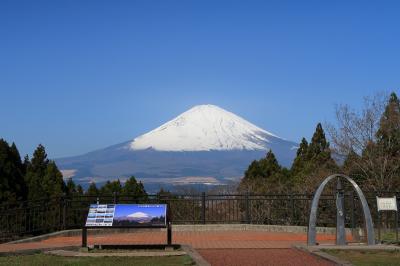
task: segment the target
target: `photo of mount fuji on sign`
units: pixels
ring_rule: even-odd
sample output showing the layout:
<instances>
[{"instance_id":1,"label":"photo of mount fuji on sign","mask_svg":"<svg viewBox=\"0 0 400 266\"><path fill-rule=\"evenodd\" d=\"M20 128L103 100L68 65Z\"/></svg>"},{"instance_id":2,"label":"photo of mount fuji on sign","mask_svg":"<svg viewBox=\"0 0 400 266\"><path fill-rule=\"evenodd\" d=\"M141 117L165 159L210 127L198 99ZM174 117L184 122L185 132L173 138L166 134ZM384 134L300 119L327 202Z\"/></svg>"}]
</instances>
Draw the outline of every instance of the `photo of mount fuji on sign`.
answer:
<instances>
[{"instance_id":1,"label":"photo of mount fuji on sign","mask_svg":"<svg viewBox=\"0 0 400 266\"><path fill-rule=\"evenodd\" d=\"M98 184L118 178L123 179L133 175L147 186L154 183L174 185L191 184L198 184L217 185L231 180L240 179L248 166L253 160L262 158L271 148L281 165L290 166L295 156L297 148L297 143L286 140L249 122L233 113L214 105L198 105L151 131L126 142L115 145L79 156L66 158L56 159L57 164L62 170L64 177L72 177L75 182L85 185L93 181Z\"/></svg>"},{"instance_id":2,"label":"photo of mount fuji on sign","mask_svg":"<svg viewBox=\"0 0 400 266\"><path fill-rule=\"evenodd\" d=\"M113 221L113 226L156 226L154 225L165 226L166 224L166 204L116 204L115 211Z\"/></svg>"}]
</instances>

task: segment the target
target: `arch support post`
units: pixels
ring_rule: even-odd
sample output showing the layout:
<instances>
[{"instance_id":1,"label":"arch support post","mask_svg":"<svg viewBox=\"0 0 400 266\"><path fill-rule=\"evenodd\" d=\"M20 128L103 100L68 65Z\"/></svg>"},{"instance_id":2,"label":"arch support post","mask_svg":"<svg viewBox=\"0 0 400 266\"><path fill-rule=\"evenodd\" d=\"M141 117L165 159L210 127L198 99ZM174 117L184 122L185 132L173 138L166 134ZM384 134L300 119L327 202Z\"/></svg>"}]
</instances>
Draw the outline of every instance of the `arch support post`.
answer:
<instances>
[{"instance_id":1,"label":"arch support post","mask_svg":"<svg viewBox=\"0 0 400 266\"><path fill-rule=\"evenodd\" d=\"M357 194L361 202L367 234L367 245L374 245L375 243L374 229L371 215L369 207L365 197L359 186L349 177L344 175L338 174L333 175L329 176L322 182L318 188L315 193L312 201L309 220L307 245L316 245L316 231L317 211L320 198L323 191L325 187L332 179L337 178L342 178L346 180L351 183ZM339 228L340 224L337 224L337 230L342 230ZM339 210L338 205L337 207L337 213ZM337 244L340 245L337 240ZM343 242L345 243L345 238ZM343 225L344 228L344 222Z\"/></svg>"},{"instance_id":2,"label":"arch support post","mask_svg":"<svg viewBox=\"0 0 400 266\"><path fill-rule=\"evenodd\" d=\"M340 178L337 179L336 194L336 208L337 206L336 215L336 245L346 245L345 224L345 217L344 210L345 212L344 205L344 192Z\"/></svg>"}]
</instances>

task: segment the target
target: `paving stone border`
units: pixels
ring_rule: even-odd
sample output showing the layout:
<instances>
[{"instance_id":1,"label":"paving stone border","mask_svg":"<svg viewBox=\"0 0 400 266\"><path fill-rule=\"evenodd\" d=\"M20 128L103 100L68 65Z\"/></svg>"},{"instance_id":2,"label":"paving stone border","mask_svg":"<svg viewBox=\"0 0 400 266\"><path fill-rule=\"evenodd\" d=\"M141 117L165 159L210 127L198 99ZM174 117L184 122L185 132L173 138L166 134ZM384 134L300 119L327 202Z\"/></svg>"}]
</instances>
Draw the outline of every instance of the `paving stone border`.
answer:
<instances>
[{"instance_id":1,"label":"paving stone border","mask_svg":"<svg viewBox=\"0 0 400 266\"><path fill-rule=\"evenodd\" d=\"M181 251L166 250L154 251L141 251L143 250L124 252L97 253L90 253L81 249L81 248L74 246L59 248L60 247L54 248L30 249L28 250L17 250L13 252L4 252L0 253L0 256L30 255L39 254L41 253L54 255L70 257L133 257L150 257L173 256L179 256L186 255L190 256L197 266L211 266L198 252L189 245L181 245Z\"/></svg>"},{"instance_id":2,"label":"paving stone border","mask_svg":"<svg viewBox=\"0 0 400 266\"><path fill-rule=\"evenodd\" d=\"M293 248L306 252L310 254L319 258L327 260L335 264L335 265L346 266L352 266L352 264L350 262L343 260L331 255L324 252L317 248L315 249L308 247L310 246L304 245L294 245Z\"/></svg>"},{"instance_id":3,"label":"paving stone border","mask_svg":"<svg viewBox=\"0 0 400 266\"><path fill-rule=\"evenodd\" d=\"M211 264L206 261L198 252L189 245L182 245L182 249L194 260L197 266L211 266Z\"/></svg>"},{"instance_id":4,"label":"paving stone border","mask_svg":"<svg viewBox=\"0 0 400 266\"><path fill-rule=\"evenodd\" d=\"M396 250L400 250L400 246L388 245L379 244L375 245L364 245L362 244L341 246L335 245L328 245L326 244L314 246L309 246L302 244L297 244L292 247L302 250L311 254L331 261L339 265L349 266L352 265L350 262L338 258L323 251L328 249L335 250L378 250L385 251Z\"/></svg>"},{"instance_id":5,"label":"paving stone border","mask_svg":"<svg viewBox=\"0 0 400 266\"><path fill-rule=\"evenodd\" d=\"M69 257L156 257L171 256L175 256L190 255L183 251L168 251L164 250L154 251L155 250L150 251L136 250L138 251L115 252L97 252L93 253L68 250L60 249L55 250L51 250L42 252L48 254Z\"/></svg>"},{"instance_id":6,"label":"paving stone border","mask_svg":"<svg viewBox=\"0 0 400 266\"><path fill-rule=\"evenodd\" d=\"M32 255L41 253L54 250L60 249L59 247L55 247L53 248L39 248L29 249L17 250L5 252L0 252L0 255L1 257L6 256L25 255ZM79 248L75 246L66 246L62 248L65 250L69 250L74 251L79 250Z\"/></svg>"}]
</instances>

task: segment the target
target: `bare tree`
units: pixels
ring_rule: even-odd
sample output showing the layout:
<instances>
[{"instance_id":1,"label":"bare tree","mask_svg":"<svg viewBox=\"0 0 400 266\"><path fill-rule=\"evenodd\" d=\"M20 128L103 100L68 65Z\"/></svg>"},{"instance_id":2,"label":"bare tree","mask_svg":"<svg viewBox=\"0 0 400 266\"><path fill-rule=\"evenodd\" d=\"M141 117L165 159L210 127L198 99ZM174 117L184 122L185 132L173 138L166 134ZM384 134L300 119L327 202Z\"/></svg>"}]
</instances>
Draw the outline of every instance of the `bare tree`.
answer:
<instances>
[{"instance_id":1,"label":"bare tree","mask_svg":"<svg viewBox=\"0 0 400 266\"><path fill-rule=\"evenodd\" d=\"M386 93L378 93L371 97L365 97L363 106L361 111L357 111L346 104L337 105L335 108L335 113L337 122L335 125L327 123L326 127L332 143L332 148L337 155L347 156L350 152L354 152L360 155L367 147L369 143L376 141L376 132L378 131L381 117L386 105L388 97Z\"/></svg>"},{"instance_id":2,"label":"bare tree","mask_svg":"<svg viewBox=\"0 0 400 266\"><path fill-rule=\"evenodd\" d=\"M383 123L383 116L385 109L390 110L388 93L378 93L371 97L366 97L361 111L357 111L346 105L338 105L335 110L337 122L335 125L329 123L326 127L330 136L332 145L334 152L340 156L345 157L352 153L354 154L351 163L352 166L345 170L352 172L356 171L358 175L362 175L363 187L379 192L396 189L398 184L397 175L399 174L400 160L399 156L388 151L394 149L397 143L389 141L382 145L378 137L377 130L384 130ZM385 120L385 123L391 123L395 125L399 123L397 116L390 116L390 121Z\"/></svg>"}]
</instances>

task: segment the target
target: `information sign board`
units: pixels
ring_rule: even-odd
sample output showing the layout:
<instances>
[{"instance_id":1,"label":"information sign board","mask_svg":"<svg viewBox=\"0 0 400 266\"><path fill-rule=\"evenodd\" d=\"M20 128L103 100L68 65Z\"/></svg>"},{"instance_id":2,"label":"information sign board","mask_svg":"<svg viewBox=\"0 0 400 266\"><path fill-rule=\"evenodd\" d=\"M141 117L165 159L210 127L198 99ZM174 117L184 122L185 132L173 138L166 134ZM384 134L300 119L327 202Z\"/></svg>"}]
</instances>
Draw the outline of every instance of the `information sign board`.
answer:
<instances>
[{"instance_id":1,"label":"information sign board","mask_svg":"<svg viewBox=\"0 0 400 266\"><path fill-rule=\"evenodd\" d=\"M89 210L86 223L86 227L111 226L130 227L149 226L147 227L156 226L166 226L167 224L166 218L167 204L91 204Z\"/></svg>"},{"instance_id":2,"label":"information sign board","mask_svg":"<svg viewBox=\"0 0 400 266\"><path fill-rule=\"evenodd\" d=\"M396 211L398 210L397 205L397 201L395 196L391 198L381 198L377 197L377 203L378 211Z\"/></svg>"}]
</instances>

